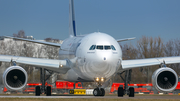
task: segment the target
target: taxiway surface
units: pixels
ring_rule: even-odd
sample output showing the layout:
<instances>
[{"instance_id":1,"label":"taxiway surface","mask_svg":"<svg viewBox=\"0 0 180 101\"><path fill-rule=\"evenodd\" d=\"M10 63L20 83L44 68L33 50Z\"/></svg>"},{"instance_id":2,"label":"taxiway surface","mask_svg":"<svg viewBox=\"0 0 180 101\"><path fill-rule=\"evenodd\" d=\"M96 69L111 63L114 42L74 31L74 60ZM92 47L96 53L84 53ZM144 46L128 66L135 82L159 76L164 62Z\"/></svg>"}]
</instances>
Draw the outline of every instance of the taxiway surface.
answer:
<instances>
[{"instance_id":1,"label":"taxiway surface","mask_svg":"<svg viewBox=\"0 0 180 101\"><path fill-rule=\"evenodd\" d=\"M88 96L0 96L0 98L103 98L118 99L116 98L121 99L180 99L180 96L171 96L167 95L169 96L163 96L165 95L161 96L162 95L156 96L158 95L152 96L143 96L145 95L141 96L130 97L126 96L122 97L112 96L106 96L102 97Z\"/></svg>"}]
</instances>

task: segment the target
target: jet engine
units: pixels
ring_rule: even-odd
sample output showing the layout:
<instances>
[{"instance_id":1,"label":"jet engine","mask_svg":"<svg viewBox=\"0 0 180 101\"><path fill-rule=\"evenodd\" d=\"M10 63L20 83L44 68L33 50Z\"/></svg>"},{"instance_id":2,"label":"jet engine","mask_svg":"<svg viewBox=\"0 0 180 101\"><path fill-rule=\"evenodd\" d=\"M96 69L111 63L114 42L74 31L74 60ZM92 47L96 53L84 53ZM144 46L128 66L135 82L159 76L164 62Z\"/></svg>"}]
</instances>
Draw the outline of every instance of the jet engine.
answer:
<instances>
[{"instance_id":1,"label":"jet engine","mask_svg":"<svg viewBox=\"0 0 180 101\"><path fill-rule=\"evenodd\" d=\"M159 91L164 92L173 92L171 91L175 90L176 87L178 83L178 77L176 73L173 69L166 67L162 67L164 68L160 68L155 71L152 76L152 83L155 88Z\"/></svg>"},{"instance_id":2,"label":"jet engine","mask_svg":"<svg viewBox=\"0 0 180 101\"><path fill-rule=\"evenodd\" d=\"M28 78L27 73L22 67L18 66L12 66L8 68L4 71L3 76L3 82L6 88L12 90L20 90L25 87L26 83L27 85L27 80Z\"/></svg>"}]
</instances>

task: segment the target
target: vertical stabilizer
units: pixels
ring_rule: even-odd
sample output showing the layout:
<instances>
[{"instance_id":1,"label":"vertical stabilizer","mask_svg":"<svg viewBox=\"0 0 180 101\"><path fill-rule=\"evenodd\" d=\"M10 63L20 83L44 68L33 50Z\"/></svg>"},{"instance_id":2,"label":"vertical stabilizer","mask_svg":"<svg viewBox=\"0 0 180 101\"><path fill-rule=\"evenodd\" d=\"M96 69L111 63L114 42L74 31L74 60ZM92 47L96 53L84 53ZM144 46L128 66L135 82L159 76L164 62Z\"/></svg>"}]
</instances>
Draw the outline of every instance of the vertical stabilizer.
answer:
<instances>
[{"instance_id":1,"label":"vertical stabilizer","mask_svg":"<svg viewBox=\"0 0 180 101\"><path fill-rule=\"evenodd\" d=\"M74 8L74 4L73 0L69 0L69 33L70 37L76 36L76 32L75 23L75 17Z\"/></svg>"}]
</instances>

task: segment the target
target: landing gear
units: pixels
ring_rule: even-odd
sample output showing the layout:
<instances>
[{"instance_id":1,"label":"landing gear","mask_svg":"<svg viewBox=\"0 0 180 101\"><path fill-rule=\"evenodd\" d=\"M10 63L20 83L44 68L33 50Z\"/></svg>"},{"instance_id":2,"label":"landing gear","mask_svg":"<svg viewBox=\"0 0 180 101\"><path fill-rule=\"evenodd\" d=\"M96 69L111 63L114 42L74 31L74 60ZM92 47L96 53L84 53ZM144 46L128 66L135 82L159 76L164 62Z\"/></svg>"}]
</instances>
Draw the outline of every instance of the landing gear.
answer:
<instances>
[{"instance_id":1,"label":"landing gear","mask_svg":"<svg viewBox=\"0 0 180 101\"><path fill-rule=\"evenodd\" d=\"M94 89L93 94L95 96L104 96L105 95L105 91L104 88L101 88L103 83L104 83L105 79L106 78L100 77L102 78L97 77L94 79L97 85L97 88Z\"/></svg>"},{"instance_id":2,"label":"landing gear","mask_svg":"<svg viewBox=\"0 0 180 101\"><path fill-rule=\"evenodd\" d=\"M124 87L119 87L118 90L118 97L124 97L122 96L126 94L129 95L129 97L134 97L134 88L132 87L128 87L128 84L130 84L131 78L131 74L132 70L131 69L129 70L123 71L123 72L119 74L122 79L123 80L125 84L124 89L122 88ZM122 75L125 71L125 80L122 76Z\"/></svg>"},{"instance_id":3,"label":"landing gear","mask_svg":"<svg viewBox=\"0 0 180 101\"><path fill-rule=\"evenodd\" d=\"M93 95L96 96L104 96L105 95L105 91L104 88L100 88L99 90L99 88L95 88L93 92Z\"/></svg>"},{"instance_id":4,"label":"landing gear","mask_svg":"<svg viewBox=\"0 0 180 101\"><path fill-rule=\"evenodd\" d=\"M49 78L53 73L52 71L45 70L44 68L40 68L40 75L41 73L40 77L42 85L40 88L40 86L36 86L35 91L36 89L35 94L36 96L40 96L40 94L46 94L46 96L51 96L51 86L47 86L46 88L45 83ZM45 71L48 71L51 75L49 75L48 78L47 76L45 80Z\"/></svg>"}]
</instances>

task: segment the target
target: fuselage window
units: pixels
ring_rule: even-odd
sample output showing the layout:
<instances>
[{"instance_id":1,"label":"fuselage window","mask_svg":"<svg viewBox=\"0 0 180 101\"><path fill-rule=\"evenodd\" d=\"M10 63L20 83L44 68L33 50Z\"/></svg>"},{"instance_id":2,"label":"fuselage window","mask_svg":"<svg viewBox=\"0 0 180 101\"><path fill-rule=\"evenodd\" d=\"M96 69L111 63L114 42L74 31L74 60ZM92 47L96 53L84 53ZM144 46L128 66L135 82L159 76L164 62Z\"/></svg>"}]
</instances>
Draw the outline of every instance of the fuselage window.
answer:
<instances>
[{"instance_id":1,"label":"fuselage window","mask_svg":"<svg viewBox=\"0 0 180 101\"><path fill-rule=\"evenodd\" d=\"M96 46L97 45L92 45L89 50L94 50Z\"/></svg>"},{"instance_id":2,"label":"fuselage window","mask_svg":"<svg viewBox=\"0 0 180 101\"><path fill-rule=\"evenodd\" d=\"M98 45L96 48L96 49L103 50L103 46Z\"/></svg>"},{"instance_id":3,"label":"fuselage window","mask_svg":"<svg viewBox=\"0 0 180 101\"><path fill-rule=\"evenodd\" d=\"M112 48L109 46L104 46L105 51L106 50L110 50Z\"/></svg>"},{"instance_id":4,"label":"fuselage window","mask_svg":"<svg viewBox=\"0 0 180 101\"><path fill-rule=\"evenodd\" d=\"M116 50L114 46L112 45L111 44L111 49L114 50Z\"/></svg>"}]
</instances>

